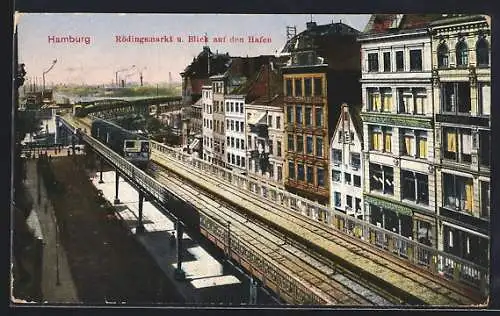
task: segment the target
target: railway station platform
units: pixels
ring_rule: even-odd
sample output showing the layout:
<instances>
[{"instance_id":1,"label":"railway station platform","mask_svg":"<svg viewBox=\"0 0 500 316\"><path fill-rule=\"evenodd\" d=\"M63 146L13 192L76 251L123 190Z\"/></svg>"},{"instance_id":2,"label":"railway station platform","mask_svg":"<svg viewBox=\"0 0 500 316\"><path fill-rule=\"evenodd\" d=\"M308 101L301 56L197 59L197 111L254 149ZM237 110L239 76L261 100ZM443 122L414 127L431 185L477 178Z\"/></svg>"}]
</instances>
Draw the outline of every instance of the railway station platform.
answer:
<instances>
[{"instance_id":1,"label":"railway station platform","mask_svg":"<svg viewBox=\"0 0 500 316\"><path fill-rule=\"evenodd\" d=\"M178 291L184 298L187 304L202 305L245 305L249 302L250 294L250 284L248 278L231 267L228 269L220 258L214 257L187 233L183 234L183 256L182 269L185 273L185 280L179 281L174 279L174 272L177 266L176 243L171 244L170 235L175 233L173 221L147 201L143 202L143 224L146 232L140 233L136 232L139 214L138 207L139 196L137 191L120 177L119 188L119 196L120 204L115 205L116 215L131 234L135 235L137 239L151 255L167 277L175 283ZM103 172L102 178L105 183L99 183L99 171L91 175L91 181L97 189L102 191L103 195L110 203L114 203L115 193L115 171ZM266 292L258 289L257 304L277 304Z\"/></svg>"}]
</instances>

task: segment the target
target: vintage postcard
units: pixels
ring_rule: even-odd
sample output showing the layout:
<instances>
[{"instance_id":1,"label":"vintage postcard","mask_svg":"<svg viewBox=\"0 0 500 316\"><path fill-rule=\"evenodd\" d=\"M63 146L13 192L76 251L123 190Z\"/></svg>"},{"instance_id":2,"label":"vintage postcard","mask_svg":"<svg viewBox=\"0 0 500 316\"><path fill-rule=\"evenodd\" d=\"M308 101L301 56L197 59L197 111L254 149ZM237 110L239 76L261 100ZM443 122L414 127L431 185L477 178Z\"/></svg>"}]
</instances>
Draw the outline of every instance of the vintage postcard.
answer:
<instances>
[{"instance_id":1,"label":"vintage postcard","mask_svg":"<svg viewBox=\"0 0 500 316\"><path fill-rule=\"evenodd\" d=\"M15 13L14 52L14 193L12 213L11 303L18 304L209 306L404 307L486 307L490 296L491 70L491 19L482 14L164 14L24 13Z\"/></svg>"}]
</instances>

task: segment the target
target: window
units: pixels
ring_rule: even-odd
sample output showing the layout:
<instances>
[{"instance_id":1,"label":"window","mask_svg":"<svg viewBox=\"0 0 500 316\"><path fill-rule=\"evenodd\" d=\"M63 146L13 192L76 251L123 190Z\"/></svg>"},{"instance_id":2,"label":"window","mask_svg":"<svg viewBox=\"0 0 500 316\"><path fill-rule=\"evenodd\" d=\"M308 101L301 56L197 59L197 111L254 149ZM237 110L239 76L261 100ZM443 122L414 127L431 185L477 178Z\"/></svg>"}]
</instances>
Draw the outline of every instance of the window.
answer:
<instances>
[{"instance_id":1,"label":"window","mask_svg":"<svg viewBox=\"0 0 500 316\"><path fill-rule=\"evenodd\" d=\"M292 151L296 150L294 148L294 136L290 134L288 136L288 151Z\"/></svg>"},{"instance_id":2,"label":"window","mask_svg":"<svg viewBox=\"0 0 500 316\"><path fill-rule=\"evenodd\" d=\"M234 131L234 120L231 120L230 123L231 131Z\"/></svg>"},{"instance_id":3,"label":"window","mask_svg":"<svg viewBox=\"0 0 500 316\"><path fill-rule=\"evenodd\" d=\"M276 155L279 157L281 157L281 141L277 141L277 151Z\"/></svg>"},{"instance_id":4,"label":"window","mask_svg":"<svg viewBox=\"0 0 500 316\"><path fill-rule=\"evenodd\" d=\"M282 168L281 166L277 166L277 180L280 181L282 180Z\"/></svg>"},{"instance_id":5,"label":"window","mask_svg":"<svg viewBox=\"0 0 500 316\"><path fill-rule=\"evenodd\" d=\"M428 176L423 174L417 173L410 171L402 170L402 198L408 200L413 201L420 204L428 205Z\"/></svg>"},{"instance_id":6,"label":"window","mask_svg":"<svg viewBox=\"0 0 500 316\"><path fill-rule=\"evenodd\" d=\"M338 149L332 149L332 157L334 164L342 164L342 150Z\"/></svg>"},{"instance_id":7,"label":"window","mask_svg":"<svg viewBox=\"0 0 500 316\"><path fill-rule=\"evenodd\" d=\"M295 167L293 162L289 161L289 178L291 179L295 179Z\"/></svg>"},{"instance_id":8,"label":"window","mask_svg":"<svg viewBox=\"0 0 500 316\"><path fill-rule=\"evenodd\" d=\"M308 154L312 154L313 152L313 141L312 136L307 136L306 139L306 153Z\"/></svg>"},{"instance_id":9,"label":"window","mask_svg":"<svg viewBox=\"0 0 500 316\"><path fill-rule=\"evenodd\" d=\"M406 156L414 156L415 154L415 139L414 130L403 129L401 130L402 136L402 148L403 146L402 154Z\"/></svg>"},{"instance_id":10,"label":"window","mask_svg":"<svg viewBox=\"0 0 500 316\"><path fill-rule=\"evenodd\" d=\"M479 133L479 161L481 165L486 166L490 166L491 144L490 132L485 130L480 130Z\"/></svg>"},{"instance_id":11,"label":"window","mask_svg":"<svg viewBox=\"0 0 500 316\"><path fill-rule=\"evenodd\" d=\"M317 96L322 96L322 78L314 78L314 95Z\"/></svg>"},{"instance_id":12,"label":"window","mask_svg":"<svg viewBox=\"0 0 500 316\"><path fill-rule=\"evenodd\" d=\"M351 174L347 173L344 173L344 180L346 184L351 184Z\"/></svg>"},{"instance_id":13,"label":"window","mask_svg":"<svg viewBox=\"0 0 500 316\"><path fill-rule=\"evenodd\" d=\"M456 48L456 58L457 66L462 67L466 67L468 64L468 48L466 42L462 40L457 43Z\"/></svg>"},{"instance_id":14,"label":"window","mask_svg":"<svg viewBox=\"0 0 500 316\"><path fill-rule=\"evenodd\" d=\"M235 140L236 145L236 149L239 149L240 147L240 141L237 137Z\"/></svg>"},{"instance_id":15,"label":"window","mask_svg":"<svg viewBox=\"0 0 500 316\"><path fill-rule=\"evenodd\" d=\"M317 174L318 186L324 187L325 183L325 176L324 169L322 168L317 168Z\"/></svg>"},{"instance_id":16,"label":"window","mask_svg":"<svg viewBox=\"0 0 500 316\"><path fill-rule=\"evenodd\" d=\"M245 150L243 149L245 149L244 140L245 139L240 139L240 143L241 149Z\"/></svg>"},{"instance_id":17,"label":"window","mask_svg":"<svg viewBox=\"0 0 500 316\"><path fill-rule=\"evenodd\" d=\"M353 178L353 183L355 187L361 187L361 177L356 175L354 175Z\"/></svg>"},{"instance_id":18,"label":"window","mask_svg":"<svg viewBox=\"0 0 500 316\"><path fill-rule=\"evenodd\" d=\"M285 95L288 96L292 96L292 80L290 79L286 79L285 82Z\"/></svg>"},{"instance_id":19,"label":"window","mask_svg":"<svg viewBox=\"0 0 500 316\"><path fill-rule=\"evenodd\" d=\"M231 154L229 153L227 153L227 162L230 163L231 159Z\"/></svg>"},{"instance_id":20,"label":"window","mask_svg":"<svg viewBox=\"0 0 500 316\"><path fill-rule=\"evenodd\" d=\"M293 122L293 106L289 106L291 105L287 106L287 123L292 124Z\"/></svg>"},{"instance_id":21,"label":"window","mask_svg":"<svg viewBox=\"0 0 500 316\"><path fill-rule=\"evenodd\" d=\"M274 164L270 163L269 166L268 171L269 169L269 176L272 180L274 177Z\"/></svg>"},{"instance_id":22,"label":"window","mask_svg":"<svg viewBox=\"0 0 500 316\"><path fill-rule=\"evenodd\" d=\"M391 112L392 108L392 92L391 88L381 88L380 90L380 94L382 98L382 108L384 112Z\"/></svg>"},{"instance_id":23,"label":"window","mask_svg":"<svg viewBox=\"0 0 500 316\"><path fill-rule=\"evenodd\" d=\"M490 83L482 82L478 82L478 99L479 111L481 115L490 115L491 107L491 87Z\"/></svg>"},{"instance_id":24,"label":"window","mask_svg":"<svg viewBox=\"0 0 500 316\"><path fill-rule=\"evenodd\" d=\"M323 138L317 136L316 139L316 156L321 157L323 157Z\"/></svg>"},{"instance_id":25,"label":"window","mask_svg":"<svg viewBox=\"0 0 500 316\"><path fill-rule=\"evenodd\" d=\"M239 126L240 126L239 122L236 121L235 124L235 131L238 132L239 132Z\"/></svg>"},{"instance_id":26,"label":"window","mask_svg":"<svg viewBox=\"0 0 500 316\"><path fill-rule=\"evenodd\" d=\"M416 156L421 159L427 159L427 132L425 131L419 131L417 132L416 133L416 152L417 150Z\"/></svg>"},{"instance_id":27,"label":"window","mask_svg":"<svg viewBox=\"0 0 500 316\"><path fill-rule=\"evenodd\" d=\"M313 182L313 167L309 166L306 166L306 177L307 183L312 184Z\"/></svg>"},{"instance_id":28,"label":"window","mask_svg":"<svg viewBox=\"0 0 500 316\"><path fill-rule=\"evenodd\" d=\"M272 117L273 119L272 115L268 115L268 125L271 129L272 127L272 120L273 122Z\"/></svg>"},{"instance_id":29,"label":"window","mask_svg":"<svg viewBox=\"0 0 500 316\"><path fill-rule=\"evenodd\" d=\"M414 114L418 114L421 115L425 114L426 101L427 97L425 88L417 88L419 89L414 89L415 107Z\"/></svg>"},{"instance_id":30,"label":"window","mask_svg":"<svg viewBox=\"0 0 500 316\"><path fill-rule=\"evenodd\" d=\"M370 130L371 136L371 145L370 149L373 150L387 152L392 152L392 128L388 127L371 126Z\"/></svg>"},{"instance_id":31,"label":"window","mask_svg":"<svg viewBox=\"0 0 500 316\"><path fill-rule=\"evenodd\" d=\"M308 97L312 96L312 79L310 78L305 78L304 81L305 96Z\"/></svg>"},{"instance_id":32,"label":"window","mask_svg":"<svg viewBox=\"0 0 500 316\"><path fill-rule=\"evenodd\" d=\"M445 43L441 43L438 47L437 53L438 61L438 68L448 68L449 66L449 56L448 58L449 51L447 46Z\"/></svg>"},{"instance_id":33,"label":"window","mask_svg":"<svg viewBox=\"0 0 500 316\"><path fill-rule=\"evenodd\" d=\"M378 53L369 53L368 56L368 71L371 72L375 72L379 71L378 57Z\"/></svg>"},{"instance_id":34,"label":"window","mask_svg":"<svg viewBox=\"0 0 500 316\"><path fill-rule=\"evenodd\" d=\"M352 196L348 195L346 195L346 206L352 209Z\"/></svg>"},{"instance_id":35,"label":"window","mask_svg":"<svg viewBox=\"0 0 500 316\"><path fill-rule=\"evenodd\" d=\"M268 144L269 150L269 154L272 155L273 155L273 140L271 140L273 139L269 140Z\"/></svg>"},{"instance_id":36,"label":"window","mask_svg":"<svg viewBox=\"0 0 500 316\"><path fill-rule=\"evenodd\" d=\"M317 128L319 128L323 126L323 111L322 107L316 107L315 110L315 124Z\"/></svg>"},{"instance_id":37,"label":"window","mask_svg":"<svg viewBox=\"0 0 500 316\"><path fill-rule=\"evenodd\" d=\"M367 94L369 111L381 111L381 96L379 91L375 88L368 88L367 90Z\"/></svg>"},{"instance_id":38,"label":"window","mask_svg":"<svg viewBox=\"0 0 500 316\"><path fill-rule=\"evenodd\" d=\"M304 150L303 141L303 135L301 134L299 135L297 135L297 147L296 152L298 153L303 154Z\"/></svg>"},{"instance_id":39,"label":"window","mask_svg":"<svg viewBox=\"0 0 500 316\"><path fill-rule=\"evenodd\" d=\"M336 170L332 170L332 181L340 183L341 181L341 171Z\"/></svg>"},{"instance_id":40,"label":"window","mask_svg":"<svg viewBox=\"0 0 500 316\"><path fill-rule=\"evenodd\" d=\"M485 218L489 218L490 210L490 186L489 182L484 181L480 181L480 211L480 217Z\"/></svg>"},{"instance_id":41,"label":"window","mask_svg":"<svg viewBox=\"0 0 500 316\"><path fill-rule=\"evenodd\" d=\"M248 136L248 142L247 140L248 148L251 149L252 147L252 141L251 143L252 137L250 136Z\"/></svg>"},{"instance_id":42,"label":"window","mask_svg":"<svg viewBox=\"0 0 500 316\"><path fill-rule=\"evenodd\" d=\"M486 39L482 38L480 39L479 39L476 45L476 53L477 65L480 66L485 66L489 65L489 45Z\"/></svg>"},{"instance_id":43,"label":"window","mask_svg":"<svg viewBox=\"0 0 500 316\"><path fill-rule=\"evenodd\" d=\"M404 58L403 51L397 51L396 54L396 71L404 71Z\"/></svg>"},{"instance_id":44,"label":"window","mask_svg":"<svg viewBox=\"0 0 500 316\"><path fill-rule=\"evenodd\" d=\"M470 82L459 82L457 83L443 83L441 86L441 104L443 112L447 112L470 115L471 108L470 87Z\"/></svg>"},{"instance_id":45,"label":"window","mask_svg":"<svg viewBox=\"0 0 500 316\"><path fill-rule=\"evenodd\" d=\"M339 192L334 192L334 199L335 207L341 207L341 193Z\"/></svg>"},{"instance_id":46,"label":"window","mask_svg":"<svg viewBox=\"0 0 500 316\"><path fill-rule=\"evenodd\" d=\"M416 49L418 50L410 50L410 71L421 71L422 69L422 50L420 49Z\"/></svg>"},{"instance_id":47,"label":"window","mask_svg":"<svg viewBox=\"0 0 500 316\"><path fill-rule=\"evenodd\" d=\"M304 181L304 165L299 163L298 165L297 163L297 180Z\"/></svg>"},{"instance_id":48,"label":"window","mask_svg":"<svg viewBox=\"0 0 500 316\"><path fill-rule=\"evenodd\" d=\"M302 79L295 79L295 96L302 96Z\"/></svg>"},{"instance_id":49,"label":"window","mask_svg":"<svg viewBox=\"0 0 500 316\"><path fill-rule=\"evenodd\" d=\"M312 108L310 107L306 107L305 110L305 125L308 126L312 126Z\"/></svg>"},{"instance_id":50,"label":"window","mask_svg":"<svg viewBox=\"0 0 500 316\"><path fill-rule=\"evenodd\" d=\"M240 122L240 132L244 132L244 122Z\"/></svg>"},{"instance_id":51,"label":"window","mask_svg":"<svg viewBox=\"0 0 500 316\"><path fill-rule=\"evenodd\" d=\"M361 211L361 199L359 198L355 198L355 209L356 213L362 212Z\"/></svg>"},{"instance_id":52,"label":"window","mask_svg":"<svg viewBox=\"0 0 500 316\"><path fill-rule=\"evenodd\" d=\"M234 103L232 102L230 102L230 111L233 112L234 112Z\"/></svg>"},{"instance_id":53,"label":"window","mask_svg":"<svg viewBox=\"0 0 500 316\"><path fill-rule=\"evenodd\" d=\"M370 190L392 195L394 194L393 168L376 164L370 163L370 169L369 167L370 177Z\"/></svg>"},{"instance_id":54,"label":"window","mask_svg":"<svg viewBox=\"0 0 500 316\"><path fill-rule=\"evenodd\" d=\"M473 208L473 182L472 178L467 178L451 174L442 173L443 177L443 200L446 207L454 209L458 211L466 212L472 214Z\"/></svg>"},{"instance_id":55,"label":"window","mask_svg":"<svg viewBox=\"0 0 500 316\"><path fill-rule=\"evenodd\" d=\"M229 144L230 143L230 139L229 135L226 139L226 143Z\"/></svg>"},{"instance_id":56,"label":"window","mask_svg":"<svg viewBox=\"0 0 500 316\"><path fill-rule=\"evenodd\" d=\"M470 163L471 161L472 138L470 129L460 129L456 128L444 127L443 130L443 158L453 160L460 162Z\"/></svg>"},{"instance_id":57,"label":"window","mask_svg":"<svg viewBox=\"0 0 500 316\"><path fill-rule=\"evenodd\" d=\"M302 125L303 122L302 107L301 105L297 105L296 108L296 121L297 125Z\"/></svg>"},{"instance_id":58,"label":"window","mask_svg":"<svg viewBox=\"0 0 500 316\"><path fill-rule=\"evenodd\" d=\"M276 127L277 129L281 129L281 117L277 116L276 119Z\"/></svg>"},{"instance_id":59,"label":"window","mask_svg":"<svg viewBox=\"0 0 500 316\"><path fill-rule=\"evenodd\" d=\"M391 59L390 52L385 52L383 53L384 67L384 72L390 72L391 70Z\"/></svg>"},{"instance_id":60,"label":"window","mask_svg":"<svg viewBox=\"0 0 500 316\"><path fill-rule=\"evenodd\" d=\"M351 167L356 169L360 168L361 161L360 154L361 153L351 153Z\"/></svg>"}]
</instances>

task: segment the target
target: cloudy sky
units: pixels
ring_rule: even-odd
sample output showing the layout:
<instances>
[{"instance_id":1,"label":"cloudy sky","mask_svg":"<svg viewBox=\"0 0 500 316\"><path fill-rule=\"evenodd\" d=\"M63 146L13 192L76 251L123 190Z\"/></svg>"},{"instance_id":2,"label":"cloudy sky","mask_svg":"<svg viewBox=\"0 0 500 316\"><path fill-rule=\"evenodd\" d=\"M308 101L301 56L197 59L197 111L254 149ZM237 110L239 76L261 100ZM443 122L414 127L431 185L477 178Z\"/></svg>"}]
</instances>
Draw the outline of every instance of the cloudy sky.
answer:
<instances>
[{"instance_id":1,"label":"cloudy sky","mask_svg":"<svg viewBox=\"0 0 500 316\"><path fill-rule=\"evenodd\" d=\"M150 83L167 82L171 73L173 81L180 81L180 73L202 49L204 43L188 42L189 36L203 36L206 32L211 51L226 52L233 56L254 56L262 54L273 54L281 50L286 41L286 26L297 26L297 33L305 30L306 22L311 20L311 15L307 14L281 15L177 14L127 14L29 13L18 16L19 46L19 62L26 63L27 78L40 77L51 65L53 60L57 59L56 65L46 75L46 83L111 84L115 79L115 71L130 68L134 65L143 72L144 81ZM340 21L362 31L370 15L347 15L312 15L312 19L319 24L323 24ZM117 42L116 36L151 37L172 37L175 42L135 43ZM59 38L70 37L84 39L79 43L56 43ZM248 36L269 38L269 43L248 43ZM121 76L130 75L127 81L139 81L139 75L133 69L130 73L122 72ZM244 39L243 43L230 43L232 36ZM214 37L225 38L225 43L214 43Z\"/></svg>"}]
</instances>

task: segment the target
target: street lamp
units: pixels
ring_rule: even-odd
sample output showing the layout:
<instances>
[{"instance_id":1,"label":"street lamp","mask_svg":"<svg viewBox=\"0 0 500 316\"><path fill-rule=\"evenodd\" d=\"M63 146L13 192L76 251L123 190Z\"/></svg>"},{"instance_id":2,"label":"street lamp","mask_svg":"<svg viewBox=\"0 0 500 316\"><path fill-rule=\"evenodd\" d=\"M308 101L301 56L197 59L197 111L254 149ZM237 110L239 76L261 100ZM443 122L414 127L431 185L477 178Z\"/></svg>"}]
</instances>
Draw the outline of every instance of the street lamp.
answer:
<instances>
[{"instance_id":1,"label":"street lamp","mask_svg":"<svg viewBox=\"0 0 500 316\"><path fill-rule=\"evenodd\" d=\"M54 61L53 59L52 65L47 70L43 72L42 81L43 79L42 88L42 104L44 99L45 83L45 74L46 74L54 67L57 62L57 59L55 59Z\"/></svg>"}]
</instances>

